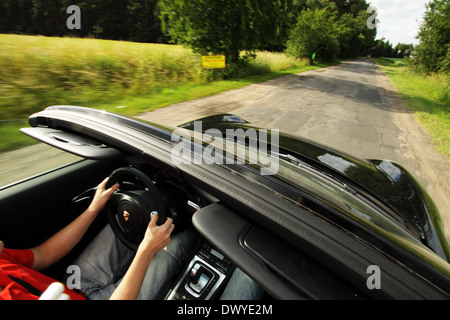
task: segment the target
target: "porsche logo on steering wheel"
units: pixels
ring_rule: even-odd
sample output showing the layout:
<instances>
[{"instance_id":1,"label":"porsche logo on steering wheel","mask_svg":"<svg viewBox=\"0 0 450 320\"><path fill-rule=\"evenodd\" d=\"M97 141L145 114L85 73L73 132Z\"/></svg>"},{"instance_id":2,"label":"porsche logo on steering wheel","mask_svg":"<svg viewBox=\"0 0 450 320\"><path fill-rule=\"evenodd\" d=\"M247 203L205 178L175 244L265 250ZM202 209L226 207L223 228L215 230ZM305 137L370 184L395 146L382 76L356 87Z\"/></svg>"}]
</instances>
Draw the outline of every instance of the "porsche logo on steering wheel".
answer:
<instances>
[{"instance_id":1,"label":"porsche logo on steering wheel","mask_svg":"<svg viewBox=\"0 0 450 320\"><path fill-rule=\"evenodd\" d=\"M123 217L125 222L126 222L128 221L130 217L130 213L129 213L125 210L123 213Z\"/></svg>"}]
</instances>

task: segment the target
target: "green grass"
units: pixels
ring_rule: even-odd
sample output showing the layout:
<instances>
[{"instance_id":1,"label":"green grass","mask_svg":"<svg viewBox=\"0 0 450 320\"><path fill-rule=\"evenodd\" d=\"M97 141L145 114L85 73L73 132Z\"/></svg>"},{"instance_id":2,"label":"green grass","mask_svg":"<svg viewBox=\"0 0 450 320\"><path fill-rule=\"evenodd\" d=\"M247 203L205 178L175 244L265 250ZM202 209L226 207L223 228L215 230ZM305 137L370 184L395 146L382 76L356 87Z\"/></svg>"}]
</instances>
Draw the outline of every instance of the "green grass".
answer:
<instances>
[{"instance_id":1,"label":"green grass","mask_svg":"<svg viewBox=\"0 0 450 320\"><path fill-rule=\"evenodd\" d=\"M31 114L52 105L76 105L107 110L127 115L134 115L166 106L175 103L205 97L288 74L296 73L326 66L322 64L311 66L307 60L296 59L280 53L258 52L255 59L239 72L239 76L228 80L220 80L221 70L202 70L200 56L181 46L87 39L12 35L0 35L0 136L0 152L30 144L30 140L17 130L22 125L8 120L25 119ZM7 139L14 142L10 144Z\"/></svg>"},{"instance_id":2,"label":"green grass","mask_svg":"<svg viewBox=\"0 0 450 320\"><path fill-rule=\"evenodd\" d=\"M35 140L26 136L20 132L20 128L27 127L28 125L26 121L11 121L13 122L7 121L9 122L0 122L0 132L1 138L0 145L1 149L6 150L10 150L15 149L34 144Z\"/></svg>"},{"instance_id":3,"label":"green grass","mask_svg":"<svg viewBox=\"0 0 450 320\"><path fill-rule=\"evenodd\" d=\"M444 74L421 75L410 70L405 59L381 58L374 58L375 63L381 67L383 71L390 79L400 94L407 105L414 111L419 122L432 138L437 150L447 156L447 158L450 162L450 74Z\"/></svg>"},{"instance_id":4,"label":"green grass","mask_svg":"<svg viewBox=\"0 0 450 320\"><path fill-rule=\"evenodd\" d=\"M201 83L206 81L209 75L201 69L200 58L185 47L156 44L148 44L90 39L62 38L10 35L0 35L0 119L5 119L21 117L40 110L49 105L58 104L86 104L109 101L121 98L126 95L148 95L168 87L189 83Z\"/></svg>"}]
</instances>

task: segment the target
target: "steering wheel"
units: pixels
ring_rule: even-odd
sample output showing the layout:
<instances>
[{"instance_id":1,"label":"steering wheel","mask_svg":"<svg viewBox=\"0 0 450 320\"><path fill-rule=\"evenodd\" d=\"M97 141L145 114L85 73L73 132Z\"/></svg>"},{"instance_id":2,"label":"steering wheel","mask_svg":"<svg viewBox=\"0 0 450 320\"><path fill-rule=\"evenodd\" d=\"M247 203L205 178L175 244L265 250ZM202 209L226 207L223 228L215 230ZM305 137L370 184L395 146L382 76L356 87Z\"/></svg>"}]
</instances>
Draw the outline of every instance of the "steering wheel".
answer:
<instances>
[{"instance_id":1,"label":"steering wheel","mask_svg":"<svg viewBox=\"0 0 450 320\"><path fill-rule=\"evenodd\" d=\"M110 176L106 187L109 188L117 182L119 182L120 186L108 203L105 208L109 223L114 233L121 242L130 249L136 251L145 234L148 225L151 219L152 214L158 213L158 226L165 222L167 217L165 207L161 197L156 187L149 177L139 170L131 167L123 167L114 171Z\"/></svg>"}]
</instances>

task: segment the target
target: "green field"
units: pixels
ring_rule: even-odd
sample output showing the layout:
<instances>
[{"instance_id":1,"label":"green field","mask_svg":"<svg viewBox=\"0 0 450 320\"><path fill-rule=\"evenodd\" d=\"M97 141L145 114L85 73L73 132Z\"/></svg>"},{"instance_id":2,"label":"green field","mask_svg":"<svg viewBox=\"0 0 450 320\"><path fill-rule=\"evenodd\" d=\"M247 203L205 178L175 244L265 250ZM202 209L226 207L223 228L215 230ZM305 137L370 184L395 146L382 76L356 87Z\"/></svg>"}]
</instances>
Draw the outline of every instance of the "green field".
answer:
<instances>
[{"instance_id":1,"label":"green field","mask_svg":"<svg viewBox=\"0 0 450 320\"><path fill-rule=\"evenodd\" d=\"M237 71L234 76L223 81L223 71L202 69L200 56L183 46L89 39L10 35L0 35L0 133L2 137L0 145L0 152L23 146L33 142L17 131L27 123L12 120L26 119L29 115L52 105L75 105L102 109L129 115L134 115L178 102L200 98L280 76L322 67L326 65L310 65L309 61L296 59L281 53L258 52L256 58Z\"/></svg>"},{"instance_id":2,"label":"green field","mask_svg":"<svg viewBox=\"0 0 450 320\"><path fill-rule=\"evenodd\" d=\"M375 63L381 67L383 71L389 78L400 94L407 105L415 112L417 120L425 129L432 138L437 150L446 155L450 162L450 74L439 74L423 75L415 73L409 69L406 61L402 59L386 58L374 58Z\"/></svg>"}]
</instances>

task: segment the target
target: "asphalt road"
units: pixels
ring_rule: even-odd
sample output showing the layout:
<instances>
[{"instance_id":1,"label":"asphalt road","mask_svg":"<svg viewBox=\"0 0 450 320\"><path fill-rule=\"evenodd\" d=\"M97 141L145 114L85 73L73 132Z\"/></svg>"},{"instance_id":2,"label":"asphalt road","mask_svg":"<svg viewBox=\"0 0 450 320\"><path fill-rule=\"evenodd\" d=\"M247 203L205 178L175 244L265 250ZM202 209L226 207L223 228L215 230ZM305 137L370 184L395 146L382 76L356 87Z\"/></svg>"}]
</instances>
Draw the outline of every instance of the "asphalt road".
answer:
<instances>
[{"instance_id":1,"label":"asphalt road","mask_svg":"<svg viewBox=\"0 0 450 320\"><path fill-rule=\"evenodd\" d=\"M260 127L276 129L301 136L363 158L372 159L387 159L400 163L413 174L431 196L440 210L448 239L450 239L450 165L445 157L436 151L429 137L417 123L414 116L404 105L387 77L368 58L355 61L345 62L340 65L292 75L249 86L210 97L177 104L140 115L139 118L175 126L205 116L223 113L233 113ZM72 160L72 157L51 148L43 146L34 146L29 149L25 149L0 155L0 184L8 183L31 174L34 171L43 171ZM34 152L38 158L34 163L25 162L23 153ZM20 168L14 172L11 168ZM38 168L36 164L44 166Z\"/></svg>"},{"instance_id":2,"label":"asphalt road","mask_svg":"<svg viewBox=\"0 0 450 320\"><path fill-rule=\"evenodd\" d=\"M432 197L439 209L445 226L447 239L450 239L450 165L445 156L436 151L430 138L416 120L414 115L403 103L389 80L370 59L345 62L340 65L292 75L230 91L214 96L193 101L180 103L140 115L139 118L171 125L177 125L209 115L223 113L233 113L260 127L276 129L298 135L362 158L371 159L386 159L394 161L402 165L411 172Z\"/></svg>"}]
</instances>

